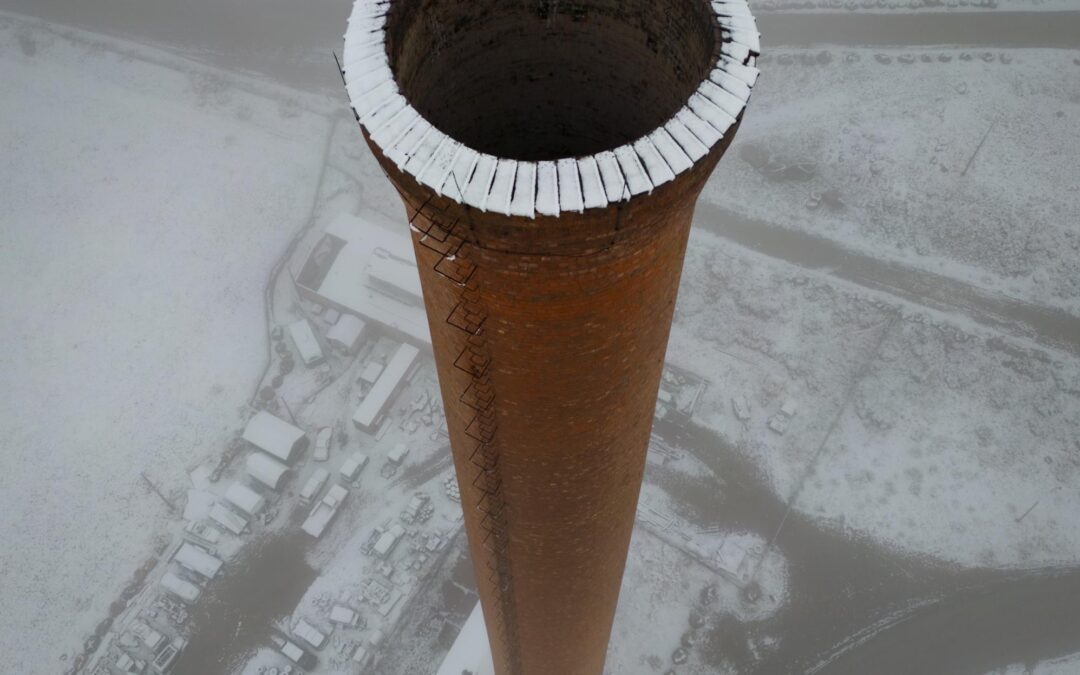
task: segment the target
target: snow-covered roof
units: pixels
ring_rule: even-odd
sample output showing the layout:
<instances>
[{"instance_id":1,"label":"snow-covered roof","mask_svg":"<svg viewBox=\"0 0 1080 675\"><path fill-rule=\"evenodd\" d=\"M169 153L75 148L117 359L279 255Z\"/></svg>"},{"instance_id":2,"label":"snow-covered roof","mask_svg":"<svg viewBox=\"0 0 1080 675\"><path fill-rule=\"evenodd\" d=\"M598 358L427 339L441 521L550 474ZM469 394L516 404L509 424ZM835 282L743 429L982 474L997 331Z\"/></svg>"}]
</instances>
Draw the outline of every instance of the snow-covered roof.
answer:
<instances>
[{"instance_id":1,"label":"snow-covered roof","mask_svg":"<svg viewBox=\"0 0 1080 675\"><path fill-rule=\"evenodd\" d=\"M369 279L414 299L417 304L422 303L423 299L419 276L414 263L406 262L396 257L389 256L376 251L375 255L371 258L368 270Z\"/></svg>"},{"instance_id":2,"label":"snow-covered roof","mask_svg":"<svg viewBox=\"0 0 1080 675\"><path fill-rule=\"evenodd\" d=\"M225 500L232 504L242 511L248 514L254 515L259 512L266 501L256 492L247 486L240 482L234 482L226 491L223 496Z\"/></svg>"},{"instance_id":3,"label":"snow-covered roof","mask_svg":"<svg viewBox=\"0 0 1080 675\"><path fill-rule=\"evenodd\" d=\"M329 472L321 468L314 470L308 480L301 489L299 493L300 498L306 500L312 500L325 484L329 477Z\"/></svg>"},{"instance_id":4,"label":"snow-covered roof","mask_svg":"<svg viewBox=\"0 0 1080 675\"><path fill-rule=\"evenodd\" d=\"M340 316L335 324L328 331L326 336L328 342L348 351L355 349L367 326L364 320L352 314L346 313Z\"/></svg>"},{"instance_id":5,"label":"snow-covered roof","mask_svg":"<svg viewBox=\"0 0 1080 675\"><path fill-rule=\"evenodd\" d=\"M301 619L296 623L293 634L317 649L322 647L326 640L326 636L320 631L305 620Z\"/></svg>"},{"instance_id":6,"label":"snow-covered roof","mask_svg":"<svg viewBox=\"0 0 1080 675\"><path fill-rule=\"evenodd\" d=\"M374 144L401 169L438 194L481 210L523 217L557 216L563 211L581 212L593 208L603 208L652 191L689 169L729 135L743 112L759 73L755 66L761 45L756 23L745 0L719 0L703 3L711 9L723 39L710 72L677 113L657 128L628 144L587 156L535 162L496 157L473 149L442 132L418 112L402 93L392 71L386 44L387 20L396 0L356 0L346 33L342 71L353 110Z\"/></svg>"},{"instance_id":7,"label":"snow-covered roof","mask_svg":"<svg viewBox=\"0 0 1080 675\"><path fill-rule=\"evenodd\" d=\"M357 613L352 609L339 605L334 605L331 610L329 617L330 622L351 625L355 623L357 619Z\"/></svg>"},{"instance_id":8,"label":"snow-covered roof","mask_svg":"<svg viewBox=\"0 0 1080 675\"><path fill-rule=\"evenodd\" d=\"M292 340L302 359L305 363L310 365L324 358L322 350L309 322L305 319L301 319L288 325L288 330Z\"/></svg>"},{"instance_id":9,"label":"snow-covered roof","mask_svg":"<svg viewBox=\"0 0 1080 675\"><path fill-rule=\"evenodd\" d=\"M311 288L323 301L400 332L419 344L430 345L431 340L426 311L420 298L419 276L412 242L408 237L349 214L342 214L331 223L325 233L345 242L317 287ZM393 298L383 291L401 289ZM379 288L378 280L382 280L384 288Z\"/></svg>"},{"instance_id":10,"label":"snow-covered roof","mask_svg":"<svg viewBox=\"0 0 1080 675\"><path fill-rule=\"evenodd\" d=\"M387 458L390 462L400 464L409 453L410 449L405 443L399 443L394 446L394 448L388 453Z\"/></svg>"},{"instance_id":11,"label":"snow-covered roof","mask_svg":"<svg viewBox=\"0 0 1080 675\"><path fill-rule=\"evenodd\" d=\"M344 476L350 480L354 480L359 471L366 466L369 460L368 456L363 453L357 452L345 460L342 464L339 471Z\"/></svg>"},{"instance_id":12,"label":"snow-covered roof","mask_svg":"<svg viewBox=\"0 0 1080 675\"><path fill-rule=\"evenodd\" d=\"M221 504L217 503L210 509L209 518L227 529L234 534L239 535L243 533L246 529L248 524L245 519L232 510Z\"/></svg>"},{"instance_id":13,"label":"snow-covered roof","mask_svg":"<svg viewBox=\"0 0 1080 675\"><path fill-rule=\"evenodd\" d=\"M393 532L389 531L381 534L379 538L374 545L373 549L378 556L383 557L388 555L393 549L397 543L399 537Z\"/></svg>"},{"instance_id":14,"label":"snow-covered roof","mask_svg":"<svg viewBox=\"0 0 1080 675\"><path fill-rule=\"evenodd\" d=\"M274 490L280 489L283 478L288 471L288 467L266 455L258 452L254 452L248 455L246 462L246 469L249 475Z\"/></svg>"},{"instance_id":15,"label":"snow-covered roof","mask_svg":"<svg viewBox=\"0 0 1080 675\"><path fill-rule=\"evenodd\" d=\"M371 427L383 413L402 381L408 374L420 353L413 345L402 344L391 359L375 384L358 407L353 417L354 423L364 430Z\"/></svg>"},{"instance_id":16,"label":"snow-covered roof","mask_svg":"<svg viewBox=\"0 0 1080 675\"><path fill-rule=\"evenodd\" d=\"M186 602L193 603L199 599L201 591L198 587L170 572L166 572L162 577L160 581L161 587L179 597Z\"/></svg>"},{"instance_id":17,"label":"snow-covered roof","mask_svg":"<svg viewBox=\"0 0 1080 675\"><path fill-rule=\"evenodd\" d=\"M221 560L213 556L201 548L189 543L183 543L174 556L174 560L182 566L187 569L209 579L214 578L220 570L223 564Z\"/></svg>"},{"instance_id":18,"label":"snow-covered roof","mask_svg":"<svg viewBox=\"0 0 1080 675\"><path fill-rule=\"evenodd\" d=\"M301 444L306 435L302 430L265 411L260 411L253 416L246 426L243 436L245 440L286 463L290 463L301 448Z\"/></svg>"}]
</instances>

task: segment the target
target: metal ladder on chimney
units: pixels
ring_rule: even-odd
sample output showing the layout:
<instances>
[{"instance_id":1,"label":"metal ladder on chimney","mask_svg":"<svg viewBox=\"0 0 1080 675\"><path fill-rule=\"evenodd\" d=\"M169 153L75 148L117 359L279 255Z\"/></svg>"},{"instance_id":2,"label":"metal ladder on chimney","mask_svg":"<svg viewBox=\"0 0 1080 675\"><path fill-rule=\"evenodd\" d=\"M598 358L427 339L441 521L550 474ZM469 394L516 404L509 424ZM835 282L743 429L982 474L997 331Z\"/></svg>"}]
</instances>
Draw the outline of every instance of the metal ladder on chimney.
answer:
<instances>
[{"instance_id":1,"label":"metal ladder on chimney","mask_svg":"<svg viewBox=\"0 0 1080 675\"><path fill-rule=\"evenodd\" d=\"M484 562L487 572L487 581L496 598L495 629L502 643L507 673L515 675L521 672L513 597L513 576L509 556L509 535L496 440L497 420L495 405L496 398L490 377L491 358L487 352L485 334L486 315L476 277L477 266L466 258L467 240L460 233L464 226L450 211L457 206L448 199L431 195L418 209L399 189L399 193L414 213L409 225L416 233L418 243L439 256L433 270L460 290L459 300L445 321L463 334L464 344L453 365L471 379L458 401L472 411L474 415L466 425L465 434L475 445L469 453L469 462L477 469L472 484L480 495L475 507L480 513L481 544L489 554ZM437 201L446 200L440 209Z\"/></svg>"}]
</instances>

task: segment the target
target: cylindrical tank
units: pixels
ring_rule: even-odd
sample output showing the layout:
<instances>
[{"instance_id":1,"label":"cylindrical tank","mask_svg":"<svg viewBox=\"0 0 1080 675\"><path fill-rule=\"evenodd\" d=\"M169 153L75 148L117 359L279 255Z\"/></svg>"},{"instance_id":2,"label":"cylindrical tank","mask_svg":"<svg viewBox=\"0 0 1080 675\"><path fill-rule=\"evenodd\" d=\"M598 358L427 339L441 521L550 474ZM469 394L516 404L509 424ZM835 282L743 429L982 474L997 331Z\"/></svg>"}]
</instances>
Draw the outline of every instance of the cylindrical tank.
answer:
<instances>
[{"instance_id":1,"label":"cylindrical tank","mask_svg":"<svg viewBox=\"0 0 1080 675\"><path fill-rule=\"evenodd\" d=\"M557 0L357 0L341 65L351 102L368 144L404 202L414 239L470 546L498 675L600 675L603 666L633 525L662 369L691 221L698 195L738 128L757 73L758 35L743 1Z\"/></svg>"}]
</instances>

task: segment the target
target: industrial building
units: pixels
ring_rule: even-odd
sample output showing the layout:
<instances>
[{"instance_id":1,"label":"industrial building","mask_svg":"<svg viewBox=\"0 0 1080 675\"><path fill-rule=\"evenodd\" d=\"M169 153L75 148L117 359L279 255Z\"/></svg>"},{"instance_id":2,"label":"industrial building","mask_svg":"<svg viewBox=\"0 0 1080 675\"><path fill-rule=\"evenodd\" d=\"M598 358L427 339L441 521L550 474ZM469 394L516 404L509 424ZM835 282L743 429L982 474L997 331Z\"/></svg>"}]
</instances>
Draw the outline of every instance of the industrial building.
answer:
<instances>
[{"instance_id":1,"label":"industrial building","mask_svg":"<svg viewBox=\"0 0 1080 675\"><path fill-rule=\"evenodd\" d=\"M288 467L262 453L252 453L247 458L245 463L247 472L251 477L272 490L279 490L287 480Z\"/></svg>"},{"instance_id":2,"label":"industrial building","mask_svg":"<svg viewBox=\"0 0 1080 675\"><path fill-rule=\"evenodd\" d=\"M381 327L393 337L429 349L431 341L413 249L408 238L355 216L340 214L328 227L323 238L316 245L296 280L299 294L312 302L335 309L345 316L352 315Z\"/></svg>"},{"instance_id":3,"label":"industrial building","mask_svg":"<svg viewBox=\"0 0 1080 675\"><path fill-rule=\"evenodd\" d=\"M364 340L366 329L366 323L360 318L351 314L341 314L335 323L328 331L326 337L328 344L333 348L344 355L354 355Z\"/></svg>"},{"instance_id":4,"label":"industrial building","mask_svg":"<svg viewBox=\"0 0 1080 675\"><path fill-rule=\"evenodd\" d=\"M354 425L360 430L374 432L383 421L385 413L393 398L414 373L420 352L412 345L402 344L394 355L383 369L372 387L365 396L352 418Z\"/></svg>"},{"instance_id":5,"label":"industrial building","mask_svg":"<svg viewBox=\"0 0 1080 675\"><path fill-rule=\"evenodd\" d=\"M303 363L309 367L321 364L325 361L325 356L318 340L307 319L301 319L288 325L288 330L293 343Z\"/></svg>"},{"instance_id":6,"label":"industrial building","mask_svg":"<svg viewBox=\"0 0 1080 675\"><path fill-rule=\"evenodd\" d=\"M304 431L265 411L258 411L249 421L243 433L243 439L262 451L286 464L291 464L299 454L308 447L309 442Z\"/></svg>"}]
</instances>

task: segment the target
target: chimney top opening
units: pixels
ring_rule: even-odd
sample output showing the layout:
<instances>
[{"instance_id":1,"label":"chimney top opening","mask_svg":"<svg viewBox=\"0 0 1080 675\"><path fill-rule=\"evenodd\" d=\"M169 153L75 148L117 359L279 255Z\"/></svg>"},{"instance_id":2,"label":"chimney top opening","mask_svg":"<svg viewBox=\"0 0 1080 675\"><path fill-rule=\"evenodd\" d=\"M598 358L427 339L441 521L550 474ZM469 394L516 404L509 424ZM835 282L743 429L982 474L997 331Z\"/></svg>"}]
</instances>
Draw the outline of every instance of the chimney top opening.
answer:
<instances>
[{"instance_id":1,"label":"chimney top opening","mask_svg":"<svg viewBox=\"0 0 1080 675\"><path fill-rule=\"evenodd\" d=\"M712 69L718 44L715 19L707 0L519 0L397 0L388 15L386 29L388 59L399 88L411 105L440 131L475 150L511 160L540 161L589 155L630 143L663 125L683 106Z\"/></svg>"}]
</instances>

